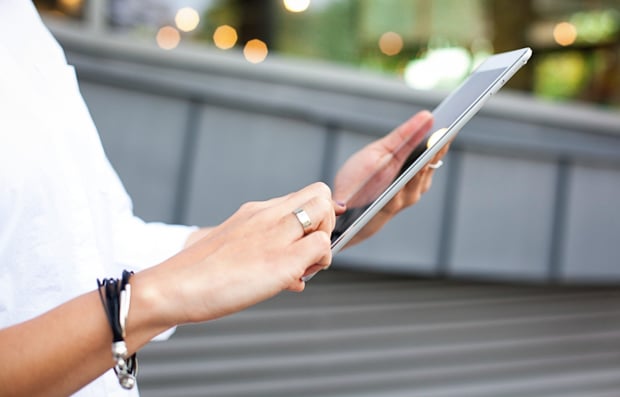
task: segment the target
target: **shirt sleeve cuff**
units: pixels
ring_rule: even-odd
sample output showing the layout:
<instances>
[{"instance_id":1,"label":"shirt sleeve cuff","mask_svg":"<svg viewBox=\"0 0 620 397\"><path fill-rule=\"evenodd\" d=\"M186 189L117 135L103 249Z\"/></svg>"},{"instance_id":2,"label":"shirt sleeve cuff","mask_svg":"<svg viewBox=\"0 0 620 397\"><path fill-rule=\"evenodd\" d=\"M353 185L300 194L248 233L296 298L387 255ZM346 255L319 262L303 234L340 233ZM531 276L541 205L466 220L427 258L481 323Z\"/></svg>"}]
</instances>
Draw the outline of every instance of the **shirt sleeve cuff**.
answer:
<instances>
[{"instance_id":1,"label":"shirt sleeve cuff","mask_svg":"<svg viewBox=\"0 0 620 397\"><path fill-rule=\"evenodd\" d=\"M199 229L194 226L172 225L154 222L150 223L145 223L140 220L136 219L132 222L128 223L115 235L115 243L114 258L116 263L122 266L129 267L134 270L138 271L160 263L181 251L184 247L191 233Z\"/></svg>"}]
</instances>

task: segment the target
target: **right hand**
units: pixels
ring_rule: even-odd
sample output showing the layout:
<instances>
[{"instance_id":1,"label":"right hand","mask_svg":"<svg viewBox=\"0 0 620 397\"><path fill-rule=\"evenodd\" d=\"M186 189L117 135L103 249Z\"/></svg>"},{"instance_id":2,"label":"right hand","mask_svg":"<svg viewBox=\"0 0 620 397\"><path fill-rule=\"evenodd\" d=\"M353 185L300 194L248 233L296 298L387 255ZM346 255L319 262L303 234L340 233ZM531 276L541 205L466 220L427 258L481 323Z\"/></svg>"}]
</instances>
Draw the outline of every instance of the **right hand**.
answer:
<instances>
[{"instance_id":1,"label":"right hand","mask_svg":"<svg viewBox=\"0 0 620 397\"><path fill-rule=\"evenodd\" d=\"M212 229L209 234L169 260L156 267L142 273L137 281L142 286L150 285L150 294L155 302L158 317L169 325L209 320L241 310L275 295L283 290L302 291L305 285L301 278L329 266L331 262L330 236L335 224L335 216L344 210L333 203L329 187L322 183L316 183L297 192L267 201L244 204L236 213L220 225ZM298 208L304 208L313 223L306 234L300 223L292 212Z\"/></svg>"}]
</instances>

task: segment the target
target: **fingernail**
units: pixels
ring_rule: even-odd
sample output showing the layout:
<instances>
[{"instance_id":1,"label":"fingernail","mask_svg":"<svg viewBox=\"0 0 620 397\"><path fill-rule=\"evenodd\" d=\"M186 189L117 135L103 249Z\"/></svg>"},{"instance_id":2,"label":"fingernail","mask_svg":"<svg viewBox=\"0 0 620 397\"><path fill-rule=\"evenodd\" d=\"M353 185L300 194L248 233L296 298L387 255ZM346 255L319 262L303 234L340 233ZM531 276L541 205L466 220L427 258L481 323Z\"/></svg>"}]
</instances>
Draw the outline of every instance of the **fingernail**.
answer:
<instances>
[{"instance_id":1,"label":"fingernail","mask_svg":"<svg viewBox=\"0 0 620 397\"><path fill-rule=\"evenodd\" d=\"M341 201L336 201L336 203L338 206L343 208L346 207L346 203L345 203Z\"/></svg>"}]
</instances>

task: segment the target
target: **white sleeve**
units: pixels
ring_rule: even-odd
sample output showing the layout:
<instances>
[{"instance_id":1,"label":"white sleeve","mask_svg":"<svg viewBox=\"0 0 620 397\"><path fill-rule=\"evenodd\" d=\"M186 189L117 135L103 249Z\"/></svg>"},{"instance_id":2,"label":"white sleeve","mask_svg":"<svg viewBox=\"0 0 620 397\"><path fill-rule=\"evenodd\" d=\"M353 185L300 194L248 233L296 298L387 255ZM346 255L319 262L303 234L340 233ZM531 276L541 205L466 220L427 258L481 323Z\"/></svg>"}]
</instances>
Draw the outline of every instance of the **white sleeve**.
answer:
<instances>
[{"instance_id":1,"label":"white sleeve","mask_svg":"<svg viewBox=\"0 0 620 397\"><path fill-rule=\"evenodd\" d=\"M125 267L140 270L160 263L182 250L190 234L198 228L179 225L172 225L155 222L145 222L128 211L119 213L115 223L114 240L114 262Z\"/></svg>"},{"instance_id":2,"label":"white sleeve","mask_svg":"<svg viewBox=\"0 0 620 397\"><path fill-rule=\"evenodd\" d=\"M111 218L107 221L111 228L112 238L112 259L117 266L128 269L139 270L158 264L182 250L190 234L199 228L194 226L172 225L159 222L146 222L134 215L132 202L116 172L108 161L106 173L107 193L108 206L110 206Z\"/></svg>"},{"instance_id":3,"label":"white sleeve","mask_svg":"<svg viewBox=\"0 0 620 397\"><path fill-rule=\"evenodd\" d=\"M193 226L173 225L157 222L146 222L133 214L133 204L118 175L107 160L106 180L108 192L107 196L111 214L110 224L112 234L111 239L113 243L112 252L112 257L120 275L121 268L138 271L160 263L182 250L190 234L199 228ZM153 340L160 341L169 339L176 330L176 326L156 336Z\"/></svg>"}]
</instances>

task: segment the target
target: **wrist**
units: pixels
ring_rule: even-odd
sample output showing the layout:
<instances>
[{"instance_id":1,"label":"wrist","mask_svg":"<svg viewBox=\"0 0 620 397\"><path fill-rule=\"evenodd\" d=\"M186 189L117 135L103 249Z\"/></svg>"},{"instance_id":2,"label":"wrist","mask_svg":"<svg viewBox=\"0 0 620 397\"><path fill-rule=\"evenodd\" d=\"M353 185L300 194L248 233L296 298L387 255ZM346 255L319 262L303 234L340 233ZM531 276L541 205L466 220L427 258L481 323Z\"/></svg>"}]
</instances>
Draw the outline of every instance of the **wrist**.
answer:
<instances>
[{"instance_id":1,"label":"wrist","mask_svg":"<svg viewBox=\"0 0 620 397\"><path fill-rule=\"evenodd\" d=\"M127 320L127 344L130 351L134 352L150 341L154 337L175 326L178 322L168 314L165 308L165 298L161 289L151 273L150 269L136 274L132 277L131 284L132 291L131 300L131 308Z\"/></svg>"}]
</instances>

